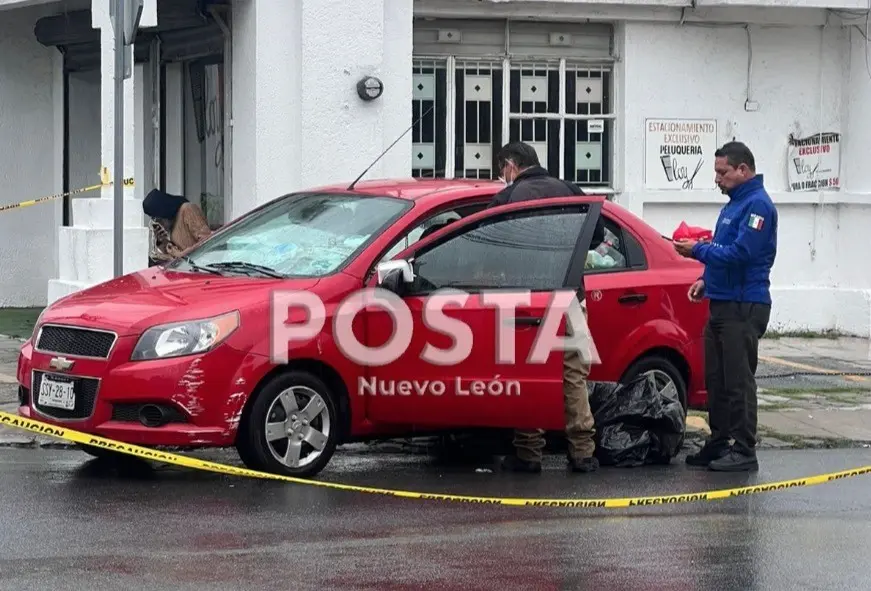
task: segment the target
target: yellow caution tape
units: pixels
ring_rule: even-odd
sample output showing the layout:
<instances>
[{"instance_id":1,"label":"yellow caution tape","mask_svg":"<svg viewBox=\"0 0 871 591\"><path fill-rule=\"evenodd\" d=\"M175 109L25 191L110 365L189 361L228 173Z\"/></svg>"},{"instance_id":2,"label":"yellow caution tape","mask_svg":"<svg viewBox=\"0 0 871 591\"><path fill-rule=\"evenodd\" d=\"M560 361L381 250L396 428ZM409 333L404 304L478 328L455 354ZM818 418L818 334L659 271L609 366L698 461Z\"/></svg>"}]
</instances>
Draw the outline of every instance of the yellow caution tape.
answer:
<instances>
[{"instance_id":1,"label":"yellow caution tape","mask_svg":"<svg viewBox=\"0 0 871 591\"><path fill-rule=\"evenodd\" d=\"M144 459L201 470L237 476L276 480L333 489L424 500L438 500L471 503L522 506L601 508L618 508L674 504L701 501L708 501L801 487L811 486L871 473L871 465L859 468L808 477L765 484L712 491L658 496L600 499L533 499L468 496L386 489L320 481L291 477L246 469L124 443L80 432L7 413L0 411L0 426L13 427L78 443L138 457Z\"/></svg>"},{"instance_id":2,"label":"yellow caution tape","mask_svg":"<svg viewBox=\"0 0 871 591\"><path fill-rule=\"evenodd\" d=\"M100 173L101 183L66 192L11 204L0 205L0 212L27 207L41 203L55 200L97 190L105 186L111 186L114 184L110 179L109 173L107 168L103 167ZM126 188L135 186L134 177L123 179L123 184Z\"/></svg>"},{"instance_id":3,"label":"yellow caution tape","mask_svg":"<svg viewBox=\"0 0 871 591\"><path fill-rule=\"evenodd\" d=\"M99 189L104 185L99 184L77 189L72 191L21 202L13 204L9 204L0 206L0 212L20 208L31 206L40 203L92 191Z\"/></svg>"}]
</instances>

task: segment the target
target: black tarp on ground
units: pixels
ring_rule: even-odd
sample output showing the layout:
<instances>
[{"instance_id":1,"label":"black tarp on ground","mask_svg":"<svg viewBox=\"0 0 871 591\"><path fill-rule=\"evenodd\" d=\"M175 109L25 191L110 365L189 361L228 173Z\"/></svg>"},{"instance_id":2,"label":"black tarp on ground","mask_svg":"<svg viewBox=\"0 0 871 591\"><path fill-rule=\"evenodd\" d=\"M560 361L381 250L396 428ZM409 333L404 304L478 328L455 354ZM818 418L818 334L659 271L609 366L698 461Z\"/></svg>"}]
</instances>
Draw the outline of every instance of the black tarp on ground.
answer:
<instances>
[{"instance_id":1,"label":"black tarp on ground","mask_svg":"<svg viewBox=\"0 0 871 591\"><path fill-rule=\"evenodd\" d=\"M641 376L628 383L588 382L590 404L596 424L596 456L602 465L625 467L667 463L680 451L685 431L686 415L676 393L671 394L659 392L652 376Z\"/></svg>"}]
</instances>

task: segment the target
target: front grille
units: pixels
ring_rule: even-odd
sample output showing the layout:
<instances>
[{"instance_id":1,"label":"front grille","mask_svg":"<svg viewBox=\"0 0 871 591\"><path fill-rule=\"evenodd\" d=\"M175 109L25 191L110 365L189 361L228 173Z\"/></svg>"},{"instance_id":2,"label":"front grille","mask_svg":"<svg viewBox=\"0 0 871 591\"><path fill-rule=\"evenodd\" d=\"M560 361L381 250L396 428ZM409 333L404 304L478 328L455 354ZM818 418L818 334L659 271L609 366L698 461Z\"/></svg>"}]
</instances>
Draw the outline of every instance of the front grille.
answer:
<instances>
[{"instance_id":1,"label":"front grille","mask_svg":"<svg viewBox=\"0 0 871 591\"><path fill-rule=\"evenodd\" d=\"M51 325L46 325L41 328L36 348L41 351L51 353L72 355L96 358L107 358L116 338L113 333L88 329Z\"/></svg>"},{"instance_id":2,"label":"front grille","mask_svg":"<svg viewBox=\"0 0 871 591\"><path fill-rule=\"evenodd\" d=\"M39 404L40 387L44 372L34 372L31 392L34 406L42 414L58 419L83 419L89 417L93 412L99 384L97 379L56 375L50 375L54 379L74 382L75 401L74 408L70 410Z\"/></svg>"}]
</instances>

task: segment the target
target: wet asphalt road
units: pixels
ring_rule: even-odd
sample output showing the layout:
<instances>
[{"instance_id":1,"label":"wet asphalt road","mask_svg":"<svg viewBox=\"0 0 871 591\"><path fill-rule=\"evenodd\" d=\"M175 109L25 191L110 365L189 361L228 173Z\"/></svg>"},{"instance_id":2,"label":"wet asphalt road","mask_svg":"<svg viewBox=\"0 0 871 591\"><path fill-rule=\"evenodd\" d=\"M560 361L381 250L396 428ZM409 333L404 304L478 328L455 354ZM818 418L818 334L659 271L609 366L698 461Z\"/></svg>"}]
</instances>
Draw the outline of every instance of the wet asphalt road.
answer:
<instances>
[{"instance_id":1,"label":"wet asphalt road","mask_svg":"<svg viewBox=\"0 0 871 591\"><path fill-rule=\"evenodd\" d=\"M471 505L403 499L240 478L174 468L117 468L74 451L0 448L0 589L153 589L164 590L213 589L500 589L693 590L866 589L871 583L867 545L871 537L871 475L805 488L704 503L624 509L568 509ZM871 464L871 450L853 450L765 451L758 475L719 474L685 468L681 458L670 466L602 470L594 475L570 475L555 456L541 476L475 472L476 466L437 466L428 458L410 455L338 454L323 479L395 488L498 496L599 498L701 491L795 478Z\"/></svg>"}]
</instances>

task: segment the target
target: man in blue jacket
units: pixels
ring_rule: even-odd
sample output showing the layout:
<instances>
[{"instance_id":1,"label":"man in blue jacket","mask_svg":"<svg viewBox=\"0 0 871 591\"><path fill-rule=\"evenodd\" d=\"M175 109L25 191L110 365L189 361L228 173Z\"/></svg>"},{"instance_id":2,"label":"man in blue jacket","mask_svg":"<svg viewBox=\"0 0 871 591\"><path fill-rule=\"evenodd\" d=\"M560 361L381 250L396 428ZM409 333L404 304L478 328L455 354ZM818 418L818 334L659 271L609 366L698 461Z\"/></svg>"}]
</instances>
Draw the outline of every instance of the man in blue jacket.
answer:
<instances>
[{"instance_id":1,"label":"man in blue jacket","mask_svg":"<svg viewBox=\"0 0 871 591\"><path fill-rule=\"evenodd\" d=\"M704 275L690 287L688 296L693 302L707 296L710 304L710 315L705 331L705 365L711 437L699 452L687 457L688 464L720 471L739 471L756 470L757 394L755 375L758 358L758 341L767 329L771 311L770 274L776 256L778 213L763 185L763 176L756 174L754 156L744 143L730 142L715 152L716 182L729 199L719 216L712 242L680 241L675 243L676 250L683 256L694 258L705 265Z\"/></svg>"}]
</instances>

